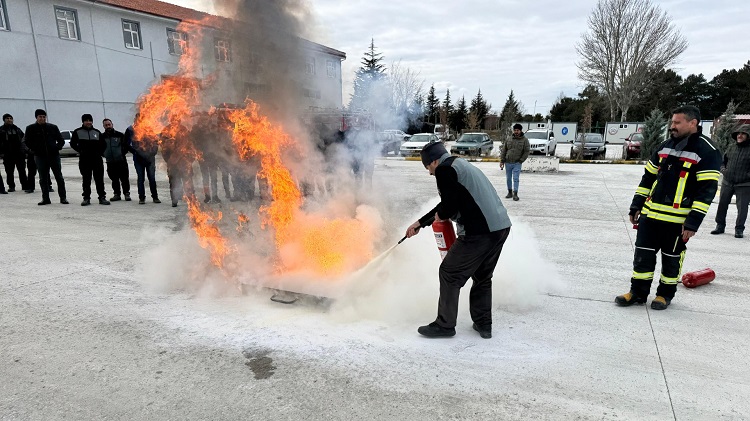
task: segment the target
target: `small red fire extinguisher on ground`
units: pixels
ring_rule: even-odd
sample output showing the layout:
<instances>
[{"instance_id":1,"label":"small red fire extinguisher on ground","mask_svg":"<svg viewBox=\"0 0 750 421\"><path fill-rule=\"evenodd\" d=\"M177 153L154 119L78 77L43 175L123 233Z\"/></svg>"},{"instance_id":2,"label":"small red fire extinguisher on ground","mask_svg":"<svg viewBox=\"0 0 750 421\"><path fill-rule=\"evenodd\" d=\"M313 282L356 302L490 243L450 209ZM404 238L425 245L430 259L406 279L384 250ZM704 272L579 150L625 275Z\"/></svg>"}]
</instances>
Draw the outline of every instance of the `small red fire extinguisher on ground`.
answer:
<instances>
[{"instance_id":1,"label":"small red fire extinguisher on ground","mask_svg":"<svg viewBox=\"0 0 750 421\"><path fill-rule=\"evenodd\" d=\"M432 227L437 244L439 250L442 258L444 259L448 251L455 241L456 240L456 236L453 224L450 220L446 220L442 221L435 221L432 223Z\"/></svg>"},{"instance_id":2,"label":"small red fire extinguisher on ground","mask_svg":"<svg viewBox=\"0 0 750 421\"><path fill-rule=\"evenodd\" d=\"M711 268L706 268L701 270L690 272L683 275L682 280L682 284L686 287L690 288L694 288L698 286L704 285L709 283L715 279L715 273Z\"/></svg>"}]
</instances>

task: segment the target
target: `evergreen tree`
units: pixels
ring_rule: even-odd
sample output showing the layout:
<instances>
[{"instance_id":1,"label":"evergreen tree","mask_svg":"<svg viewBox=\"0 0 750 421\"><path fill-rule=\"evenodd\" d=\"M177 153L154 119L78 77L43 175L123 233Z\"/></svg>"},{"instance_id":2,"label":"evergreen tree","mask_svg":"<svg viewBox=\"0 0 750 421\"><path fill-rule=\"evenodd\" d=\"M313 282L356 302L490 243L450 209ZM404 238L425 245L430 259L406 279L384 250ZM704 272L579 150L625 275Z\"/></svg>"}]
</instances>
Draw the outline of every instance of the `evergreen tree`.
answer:
<instances>
[{"instance_id":1,"label":"evergreen tree","mask_svg":"<svg viewBox=\"0 0 750 421\"><path fill-rule=\"evenodd\" d=\"M447 111L450 116L454 111L454 107L451 101L450 95L450 91L451 90L447 89L445 98L442 105Z\"/></svg>"},{"instance_id":2,"label":"evergreen tree","mask_svg":"<svg viewBox=\"0 0 750 421\"><path fill-rule=\"evenodd\" d=\"M484 119L487 115L491 107L484 99L481 93L481 89L479 89L477 95L472 99L469 110L469 113L472 113L476 119L477 128L481 128Z\"/></svg>"},{"instance_id":3,"label":"evergreen tree","mask_svg":"<svg viewBox=\"0 0 750 421\"><path fill-rule=\"evenodd\" d=\"M432 85L428 93L426 100L425 106L428 122L434 123L438 123L440 102L436 95L434 85Z\"/></svg>"},{"instance_id":4,"label":"evergreen tree","mask_svg":"<svg viewBox=\"0 0 750 421\"><path fill-rule=\"evenodd\" d=\"M653 109L648 117L645 121L643 131L642 130L643 140L641 143L641 159L649 159L653 153L657 148L665 139L667 120L664 116L662 111L657 109Z\"/></svg>"},{"instance_id":5,"label":"evergreen tree","mask_svg":"<svg viewBox=\"0 0 750 421\"><path fill-rule=\"evenodd\" d=\"M506 140L510 138L512 132L511 127L514 122L522 120L523 117L520 111L520 106L514 95L512 89L500 114L500 133L501 139ZM533 116L529 115L530 120L533 120Z\"/></svg>"},{"instance_id":6,"label":"evergreen tree","mask_svg":"<svg viewBox=\"0 0 750 421\"><path fill-rule=\"evenodd\" d=\"M453 112L450 117L451 125L455 129L457 133L461 133L467 126L467 119L469 111L464 96L462 96L455 106Z\"/></svg>"},{"instance_id":7,"label":"evergreen tree","mask_svg":"<svg viewBox=\"0 0 750 421\"><path fill-rule=\"evenodd\" d=\"M386 93L384 84L381 83L387 78L385 65L382 62L384 58L381 53L376 52L376 48L374 44L374 39L372 39L368 51L365 52L361 62L362 66L355 72L354 88L349 105L349 109L357 109L362 108L376 111L384 106Z\"/></svg>"},{"instance_id":8,"label":"evergreen tree","mask_svg":"<svg viewBox=\"0 0 750 421\"><path fill-rule=\"evenodd\" d=\"M731 137L732 132L737 129L737 122L735 118L735 114L737 107L734 101L730 101L724 113L720 118L718 123L714 127L714 133L711 139L716 143L723 155L727 150L730 144L735 141Z\"/></svg>"}]
</instances>

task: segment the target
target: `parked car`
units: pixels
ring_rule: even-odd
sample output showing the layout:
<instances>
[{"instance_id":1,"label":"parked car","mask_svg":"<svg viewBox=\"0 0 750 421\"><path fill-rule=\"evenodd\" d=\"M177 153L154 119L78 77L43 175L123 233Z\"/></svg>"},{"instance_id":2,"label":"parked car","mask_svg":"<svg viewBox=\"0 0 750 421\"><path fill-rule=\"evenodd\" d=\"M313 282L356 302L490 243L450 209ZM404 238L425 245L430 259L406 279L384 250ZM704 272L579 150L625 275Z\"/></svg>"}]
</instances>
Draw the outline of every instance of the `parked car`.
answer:
<instances>
[{"instance_id":1,"label":"parked car","mask_svg":"<svg viewBox=\"0 0 750 421\"><path fill-rule=\"evenodd\" d=\"M626 160L629 159L636 159L640 157L641 143L644 139L642 133L631 133L625 140L623 146L623 150L622 159Z\"/></svg>"},{"instance_id":2,"label":"parked car","mask_svg":"<svg viewBox=\"0 0 750 421\"><path fill-rule=\"evenodd\" d=\"M585 157L591 157L596 160L599 156L602 160L606 155L606 148L605 146L608 142L604 140L603 135L596 133L580 133L574 141L570 141L572 144L570 151L570 159L577 159L579 150L583 147L582 156Z\"/></svg>"},{"instance_id":3,"label":"parked car","mask_svg":"<svg viewBox=\"0 0 750 421\"><path fill-rule=\"evenodd\" d=\"M61 134L65 142L64 146L59 152L60 156L76 156L79 154L70 146L70 142L72 135L72 130L60 130Z\"/></svg>"},{"instance_id":4,"label":"parked car","mask_svg":"<svg viewBox=\"0 0 750 421\"><path fill-rule=\"evenodd\" d=\"M530 146L530 153L540 153L549 156L555 156L557 142L555 139L554 133L550 130L546 129L532 129L525 132L525 137L529 140Z\"/></svg>"},{"instance_id":5,"label":"parked car","mask_svg":"<svg viewBox=\"0 0 750 421\"><path fill-rule=\"evenodd\" d=\"M439 142L438 137L431 133L421 133L414 135L408 140L401 145L400 150L400 154L404 156L419 156L422 149L426 144L433 142Z\"/></svg>"},{"instance_id":6,"label":"parked car","mask_svg":"<svg viewBox=\"0 0 750 421\"><path fill-rule=\"evenodd\" d=\"M478 156L485 155L489 156L493 148L493 142L487 133L463 133L451 148L451 153L461 155Z\"/></svg>"},{"instance_id":7,"label":"parked car","mask_svg":"<svg viewBox=\"0 0 750 421\"><path fill-rule=\"evenodd\" d=\"M394 155L398 155L401 145L405 141L412 137L401 130L385 130L378 133L378 140L382 147L381 155L387 155L392 151Z\"/></svg>"}]
</instances>

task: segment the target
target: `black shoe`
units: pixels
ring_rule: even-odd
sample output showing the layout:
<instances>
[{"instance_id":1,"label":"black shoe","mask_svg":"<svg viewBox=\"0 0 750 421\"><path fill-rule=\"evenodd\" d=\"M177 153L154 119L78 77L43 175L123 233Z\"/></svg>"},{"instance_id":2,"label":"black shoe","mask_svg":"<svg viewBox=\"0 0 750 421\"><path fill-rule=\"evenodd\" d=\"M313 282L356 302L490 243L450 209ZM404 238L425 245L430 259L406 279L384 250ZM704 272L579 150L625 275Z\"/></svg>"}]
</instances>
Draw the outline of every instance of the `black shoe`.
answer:
<instances>
[{"instance_id":1,"label":"black shoe","mask_svg":"<svg viewBox=\"0 0 750 421\"><path fill-rule=\"evenodd\" d=\"M109 201L105 198L100 198L99 200L99 204L102 205L110 205L110 201Z\"/></svg>"},{"instance_id":2,"label":"black shoe","mask_svg":"<svg viewBox=\"0 0 750 421\"><path fill-rule=\"evenodd\" d=\"M615 300L616 304L620 306L629 306L635 304L645 304L646 300L645 298L638 297L632 293L632 291L625 294L616 297Z\"/></svg>"},{"instance_id":3,"label":"black shoe","mask_svg":"<svg viewBox=\"0 0 750 421\"><path fill-rule=\"evenodd\" d=\"M125 197L125 201L130 201L132 200L130 194L125 194L124 197Z\"/></svg>"},{"instance_id":4,"label":"black shoe","mask_svg":"<svg viewBox=\"0 0 750 421\"><path fill-rule=\"evenodd\" d=\"M221 201L218 196L214 196L211 200L212 203L221 203Z\"/></svg>"},{"instance_id":5,"label":"black shoe","mask_svg":"<svg viewBox=\"0 0 750 421\"><path fill-rule=\"evenodd\" d=\"M484 326L480 327L475 322L472 327L475 331L479 332L481 338L486 339L490 339L492 336L491 330L491 326Z\"/></svg>"},{"instance_id":6,"label":"black shoe","mask_svg":"<svg viewBox=\"0 0 750 421\"><path fill-rule=\"evenodd\" d=\"M513 192L512 190L508 190L508 194L504 197L507 198L512 198L513 196Z\"/></svg>"},{"instance_id":7,"label":"black shoe","mask_svg":"<svg viewBox=\"0 0 750 421\"><path fill-rule=\"evenodd\" d=\"M35 190L33 189L27 189L23 191L26 193L34 193Z\"/></svg>"},{"instance_id":8,"label":"black shoe","mask_svg":"<svg viewBox=\"0 0 750 421\"><path fill-rule=\"evenodd\" d=\"M668 300L661 296L656 296L652 302L651 304L651 308L655 310L665 310L669 305L671 301L672 300Z\"/></svg>"},{"instance_id":9,"label":"black shoe","mask_svg":"<svg viewBox=\"0 0 750 421\"><path fill-rule=\"evenodd\" d=\"M718 235L716 234L723 234L725 231L725 227L721 225L717 225L717 226L712 232L711 230L710 234Z\"/></svg>"},{"instance_id":10,"label":"black shoe","mask_svg":"<svg viewBox=\"0 0 750 421\"><path fill-rule=\"evenodd\" d=\"M161 202L158 198L153 198L153 203L158 204L162 203Z\"/></svg>"},{"instance_id":11,"label":"black shoe","mask_svg":"<svg viewBox=\"0 0 750 421\"><path fill-rule=\"evenodd\" d=\"M744 238L743 231L739 230L735 230L735 234L734 237L737 238Z\"/></svg>"},{"instance_id":12,"label":"black shoe","mask_svg":"<svg viewBox=\"0 0 750 421\"><path fill-rule=\"evenodd\" d=\"M211 202L211 198L208 196L205 197L203 202L207 204Z\"/></svg>"},{"instance_id":13,"label":"black shoe","mask_svg":"<svg viewBox=\"0 0 750 421\"><path fill-rule=\"evenodd\" d=\"M519 201L519 197L518 196L517 191L513 191L513 195L512 197L514 201Z\"/></svg>"},{"instance_id":14,"label":"black shoe","mask_svg":"<svg viewBox=\"0 0 750 421\"><path fill-rule=\"evenodd\" d=\"M455 335L455 328L445 328L439 325L435 322L433 322L428 325L418 327L418 333L424 336L432 338L441 337L451 337Z\"/></svg>"},{"instance_id":15,"label":"black shoe","mask_svg":"<svg viewBox=\"0 0 750 421\"><path fill-rule=\"evenodd\" d=\"M50 192L54 192L54 190L51 186L48 190Z\"/></svg>"},{"instance_id":16,"label":"black shoe","mask_svg":"<svg viewBox=\"0 0 750 421\"><path fill-rule=\"evenodd\" d=\"M15 188L10 188L6 191L8 191L8 193L15 192Z\"/></svg>"},{"instance_id":17,"label":"black shoe","mask_svg":"<svg viewBox=\"0 0 750 421\"><path fill-rule=\"evenodd\" d=\"M81 206L86 206L90 205L90 199L85 199L81 202Z\"/></svg>"},{"instance_id":18,"label":"black shoe","mask_svg":"<svg viewBox=\"0 0 750 421\"><path fill-rule=\"evenodd\" d=\"M120 195L113 195L113 196L110 200L110 202L119 201L123 200L122 199Z\"/></svg>"},{"instance_id":19,"label":"black shoe","mask_svg":"<svg viewBox=\"0 0 750 421\"><path fill-rule=\"evenodd\" d=\"M172 201L171 206L173 207L177 207L178 203L177 201Z\"/></svg>"},{"instance_id":20,"label":"black shoe","mask_svg":"<svg viewBox=\"0 0 750 421\"><path fill-rule=\"evenodd\" d=\"M51 201L49 199L45 199L38 203L39 207L40 206L51 204Z\"/></svg>"},{"instance_id":21,"label":"black shoe","mask_svg":"<svg viewBox=\"0 0 750 421\"><path fill-rule=\"evenodd\" d=\"M144 205L146 203L145 198L140 198L138 203L140 204L138 205Z\"/></svg>"},{"instance_id":22,"label":"black shoe","mask_svg":"<svg viewBox=\"0 0 750 421\"><path fill-rule=\"evenodd\" d=\"M60 201L61 204L69 204L69 203L65 198L61 198Z\"/></svg>"},{"instance_id":23,"label":"black shoe","mask_svg":"<svg viewBox=\"0 0 750 421\"><path fill-rule=\"evenodd\" d=\"M5 190L0 190L0 194L7 194L9 193Z\"/></svg>"}]
</instances>

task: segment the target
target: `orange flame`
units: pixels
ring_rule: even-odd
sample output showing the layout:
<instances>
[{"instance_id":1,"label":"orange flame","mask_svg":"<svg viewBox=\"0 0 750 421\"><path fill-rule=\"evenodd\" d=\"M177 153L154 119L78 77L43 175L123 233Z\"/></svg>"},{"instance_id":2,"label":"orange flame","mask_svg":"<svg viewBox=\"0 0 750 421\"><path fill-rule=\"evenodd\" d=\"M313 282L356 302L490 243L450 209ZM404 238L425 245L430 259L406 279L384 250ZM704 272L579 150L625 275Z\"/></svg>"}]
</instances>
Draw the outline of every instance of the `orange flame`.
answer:
<instances>
[{"instance_id":1,"label":"orange flame","mask_svg":"<svg viewBox=\"0 0 750 421\"><path fill-rule=\"evenodd\" d=\"M188 207L188 216L191 224L198 237L200 246L209 250L211 262L219 268L224 268L224 258L234 249L227 244L227 240L221 234L217 224L222 218L222 212L202 211L196 198L191 196L186 196L186 200Z\"/></svg>"}]
</instances>

